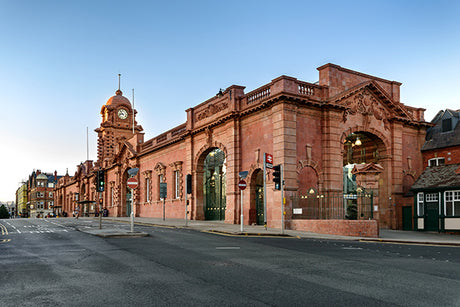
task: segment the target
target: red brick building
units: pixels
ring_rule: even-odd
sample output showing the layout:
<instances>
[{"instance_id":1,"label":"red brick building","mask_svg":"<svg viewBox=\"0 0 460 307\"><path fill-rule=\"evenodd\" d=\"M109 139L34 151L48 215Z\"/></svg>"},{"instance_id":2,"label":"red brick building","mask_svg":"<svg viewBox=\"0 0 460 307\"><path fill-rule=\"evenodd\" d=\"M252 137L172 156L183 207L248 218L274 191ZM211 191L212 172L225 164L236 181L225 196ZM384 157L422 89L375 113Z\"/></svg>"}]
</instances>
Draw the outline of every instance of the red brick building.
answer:
<instances>
[{"instance_id":1,"label":"red brick building","mask_svg":"<svg viewBox=\"0 0 460 307\"><path fill-rule=\"evenodd\" d=\"M187 122L149 140L144 140L142 128L135 120L135 111L127 98L119 91L101 107L101 126L96 131L98 135L98 161L85 161L73 177L66 176L60 180L56 193L56 202L71 212L77 200L86 206L89 214L100 198L95 185L95 172L100 169L105 170L105 191L101 194L104 207L114 216L127 216L131 211L131 190L127 188L128 169L138 168L139 187L134 190L133 202L135 217L161 217L163 213L163 201L159 196L160 183L167 183L167 196L164 200L166 218L183 218L185 210L185 174L192 174L192 193L188 198L190 202L189 210L191 219L221 219L228 223L240 223L238 172L248 171L243 208L244 224L260 224L266 219L269 227L281 227L281 192L274 188L271 171L263 172L264 153L273 154L275 164L282 164L284 168L284 189L286 200L286 227L324 232L334 228L336 233L352 233L358 229L361 234L374 236L377 222L384 228L402 228L402 207L412 206L413 198L404 198L404 191L409 189L423 169L421 150L428 124L423 119L424 109L406 106L400 102L400 83L375 77L330 64L319 67L319 83L308 83L284 75L246 94L242 86L231 85L221 93L194 107L187 109ZM363 190L372 200L366 204L366 213L362 211L364 204L357 195ZM308 214L315 205L317 211L330 213L322 216ZM333 205L330 195L338 194L334 201L339 205ZM312 195L318 199L311 205ZM266 199L266 211L262 205ZM323 201L330 198L331 203Z\"/></svg>"},{"instance_id":2,"label":"red brick building","mask_svg":"<svg viewBox=\"0 0 460 307\"><path fill-rule=\"evenodd\" d=\"M31 217L44 217L50 214L58 214L60 208L55 208L54 198L54 194L55 186L60 176L57 176L57 173L51 174L44 173L39 170L35 171L35 169L30 176L27 182L28 205L28 211L27 215Z\"/></svg>"},{"instance_id":3,"label":"red brick building","mask_svg":"<svg viewBox=\"0 0 460 307\"><path fill-rule=\"evenodd\" d=\"M419 230L456 232L460 231L460 124L459 126L460 110L447 110L438 112L432 121L432 127L428 128L425 142L421 149L423 157L424 171L412 187L412 191L415 193L414 206L414 215L413 228Z\"/></svg>"}]
</instances>

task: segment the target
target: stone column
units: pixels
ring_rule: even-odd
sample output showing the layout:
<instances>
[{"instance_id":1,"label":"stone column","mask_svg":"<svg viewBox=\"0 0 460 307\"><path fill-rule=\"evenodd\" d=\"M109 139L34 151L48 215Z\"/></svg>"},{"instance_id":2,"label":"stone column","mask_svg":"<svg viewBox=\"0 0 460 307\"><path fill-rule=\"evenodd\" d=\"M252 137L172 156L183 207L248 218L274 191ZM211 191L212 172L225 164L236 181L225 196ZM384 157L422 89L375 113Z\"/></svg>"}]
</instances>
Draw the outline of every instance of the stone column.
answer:
<instances>
[{"instance_id":1,"label":"stone column","mask_svg":"<svg viewBox=\"0 0 460 307\"><path fill-rule=\"evenodd\" d=\"M227 123L225 128L226 146L227 151L226 162L226 203L225 222L232 224L239 223L240 216L239 195L239 190L237 184L239 180L238 174L241 170L240 143L240 125L239 120L235 119Z\"/></svg>"},{"instance_id":2,"label":"stone column","mask_svg":"<svg viewBox=\"0 0 460 307\"><path fill-rule=\"evenodd\" d=\"M272 106L273 140L273 149L274 165L282 164L284 169L285 194L284 197L289 198L297 189L297 172L296 168L297 158L297 113L298 107L294 104L283 101ZM273 182L267 181L267 221L268 227L273 227L277 228L281 227L281 191L275 190Z\"/></svg>"},{"instance_id":3,"label":"stone column","mask_svg":"<svg viewBox=\"0 0 460 307\"><path fill-rule=\"evenodd\" d=\"M321 193L328 191L342 191L343 187L343 166L342 147L343 145L340 141L342 130L339 126L342 121L342 114L331 110L325 110L322 115L321 127L322 133L322 160L324 180L323 186L325 191L318 191Z\"/></svg>"}]
</instances>

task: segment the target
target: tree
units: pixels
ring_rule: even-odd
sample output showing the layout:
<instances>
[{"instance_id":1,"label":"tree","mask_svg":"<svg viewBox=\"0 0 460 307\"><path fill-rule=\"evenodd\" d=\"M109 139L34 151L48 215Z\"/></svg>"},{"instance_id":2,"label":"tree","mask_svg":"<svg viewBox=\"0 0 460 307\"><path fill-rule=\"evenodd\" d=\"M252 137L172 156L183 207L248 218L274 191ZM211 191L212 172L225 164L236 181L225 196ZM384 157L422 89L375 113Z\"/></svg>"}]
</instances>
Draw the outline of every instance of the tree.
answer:
<instances>
[{"instance_id":1,"label":"tree","mask_svg":"<svg viewBox=\"0 0 460 307\"><path fill-rule=\"evenodd\" d=\"M9 213L6 207L4 206L6 205L2 205L0 208L0 219L8 219L9 217Z\"/></svg>"}]
</instances>

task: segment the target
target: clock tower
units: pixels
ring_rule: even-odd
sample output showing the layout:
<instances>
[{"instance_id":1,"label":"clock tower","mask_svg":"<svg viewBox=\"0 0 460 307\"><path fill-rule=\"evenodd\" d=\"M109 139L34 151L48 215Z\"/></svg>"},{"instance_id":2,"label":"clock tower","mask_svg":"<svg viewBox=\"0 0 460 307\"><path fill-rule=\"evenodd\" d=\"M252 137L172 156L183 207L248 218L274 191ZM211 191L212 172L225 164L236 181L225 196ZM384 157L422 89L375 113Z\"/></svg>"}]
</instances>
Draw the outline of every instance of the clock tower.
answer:
<instances>
[{"instance_id":1,"label":"clock tower","mask_svg":"<svg viewBox=\"0 0 460 307\"><path fill-rule=\"evenodd\" d=\"M111 159L116 153L118 145L121 141L129 139L143 130L141 126L135 121L136 110L134 110L129 100L125 97L119 88L115 93L116 95L109 98L105 105L102 106L101 111L102 121L100 127L94 130L98 133L98 164L101 166L105 166L104 162Z\"/></svg>"}]
</instances>

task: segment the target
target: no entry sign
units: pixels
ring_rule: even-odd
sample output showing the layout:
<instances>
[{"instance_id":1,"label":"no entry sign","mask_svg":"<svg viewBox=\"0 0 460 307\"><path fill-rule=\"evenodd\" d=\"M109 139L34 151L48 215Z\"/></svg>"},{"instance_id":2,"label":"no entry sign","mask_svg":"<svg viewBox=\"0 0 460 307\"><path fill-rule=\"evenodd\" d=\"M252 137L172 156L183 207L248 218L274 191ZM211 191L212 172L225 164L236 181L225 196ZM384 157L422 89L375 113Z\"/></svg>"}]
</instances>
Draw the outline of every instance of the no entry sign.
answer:
<instances>
[{"instance_id":1,"label":"no entry sign","mask_svg":"<svg viewBox=\"0 0 460 307\"><path fill-rule=\"evenodd\" d=\"M137 188L138 184L138 182L136 178L129 178L127 181L127 186L132 189L133 189Z\"/></svg>"},{"instance_id":2,"label":"no entry sign","mask_svg":"<svg viewBox=\"0 0 460 307\"><path fill-rule=\"evenodd\" d=\"M238 186L240 190L244 190L247 186L246 182L244 180L240 180L238 184Z\"/></svg>"}]
</instances>

